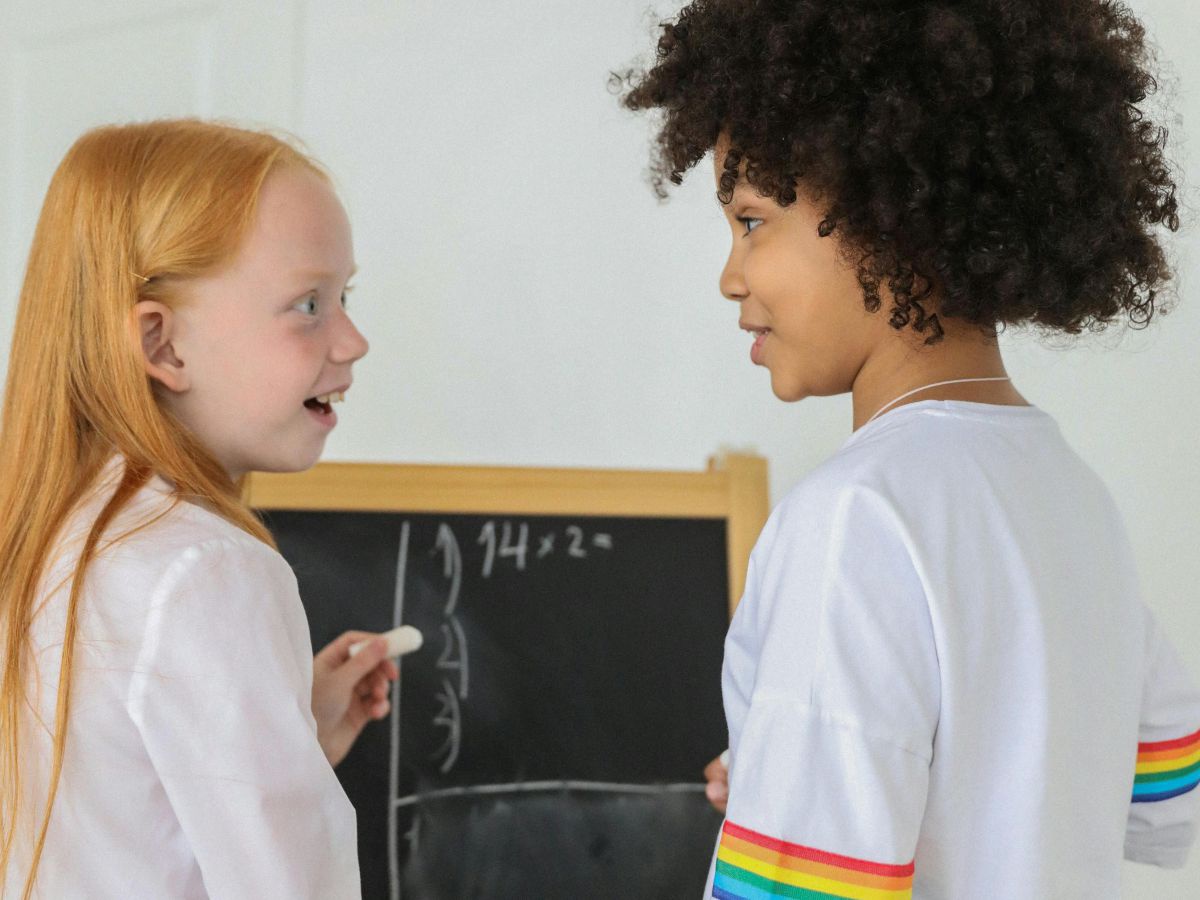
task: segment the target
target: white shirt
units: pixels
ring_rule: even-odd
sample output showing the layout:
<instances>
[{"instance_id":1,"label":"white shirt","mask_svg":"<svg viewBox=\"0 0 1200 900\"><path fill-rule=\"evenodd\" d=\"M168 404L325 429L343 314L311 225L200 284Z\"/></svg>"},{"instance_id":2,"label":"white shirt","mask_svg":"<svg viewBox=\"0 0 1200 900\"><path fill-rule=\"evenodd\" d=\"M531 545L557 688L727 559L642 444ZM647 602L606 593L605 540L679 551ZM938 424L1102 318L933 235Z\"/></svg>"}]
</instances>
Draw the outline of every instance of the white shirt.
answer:
<instances>
[{"instance_id":1,"label":"white shirt","mask_svg":"<svg viewBox=\"0 0 1200 900\"><path fill-rule=\"evenodd\" d=\"M1200 762L1200 696L1139 597L1133 559L1119 513L1102 483L1065 443L1053 419L1036 408L925 400L898 408L856 431L839 452L797 485L773 512L752 554L746 590L725 642L723 688L731 751L729 802L706 897L759 899L797 895L781 883L835 897L1014 900L1118 897L1121 857L1168 866L1182 865L1193 836Z\"/></svg>"},{"instance_id":2,"label":"white shirt","mask_svg":"<svg viewBox=\"0 0 1200 900\"><path fill-rule=\"evenodd\" d=\"M88 571L81 603L65 761L38 876L36 896L56 900L80 898L319 898L325 900L360 897L354 812L320 748L311 709L312 649L294 576L281 555L208 511L186 502L170 507L167 484L157 479L141 491L107 534L114 536L144 526L101 552ZM35 619L32 635L40 687L34 702L43 721L53 723L69 583L83 536L112 489L110 484L79 510L60 543L59 558L44 580L44 607ZM22 723L21 765L25 824L4 880L8 896L19 896L29 865L33 827L40 825L47 793L52 743L49 733L28 716Z\"/></svg>"}]
</instances>

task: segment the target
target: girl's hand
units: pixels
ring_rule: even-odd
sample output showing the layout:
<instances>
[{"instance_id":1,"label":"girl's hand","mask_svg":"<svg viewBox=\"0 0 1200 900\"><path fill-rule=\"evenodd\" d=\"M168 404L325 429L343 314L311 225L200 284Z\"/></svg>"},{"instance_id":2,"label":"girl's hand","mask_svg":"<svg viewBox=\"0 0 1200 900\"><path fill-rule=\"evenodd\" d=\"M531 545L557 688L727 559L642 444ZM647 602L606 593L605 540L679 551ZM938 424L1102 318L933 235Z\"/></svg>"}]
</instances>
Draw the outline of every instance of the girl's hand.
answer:
<instances>
[{"instance_id":1,"label":"girl's hand","mask_svg":"<svg viewBox=\"0 0 1200 900\"><path fill-rule=\"evenodd\" d=\"M723 814L726 810L728 795L728 768L723 760L725 753L709 762L704 771L704 776L707 782L705 793L713 807Z\"/></svg>"},{"instance_id":2,"label":"girl's hand","mask_svg":"<svg viewBox=\"0 0 1200 900\"><path fill-rule=\"evenodd\" d=\"M385 717L390 710L389 683L399 677L398 667L386 656L386 645L383 639L372 641L352 657L348 653L351 645L375 637L372 633L348 630L315 655L313 665L312 711L317 724L318 740L330 764L336 766L346 755L367 722Z\"/></svg>"}]
</instances>

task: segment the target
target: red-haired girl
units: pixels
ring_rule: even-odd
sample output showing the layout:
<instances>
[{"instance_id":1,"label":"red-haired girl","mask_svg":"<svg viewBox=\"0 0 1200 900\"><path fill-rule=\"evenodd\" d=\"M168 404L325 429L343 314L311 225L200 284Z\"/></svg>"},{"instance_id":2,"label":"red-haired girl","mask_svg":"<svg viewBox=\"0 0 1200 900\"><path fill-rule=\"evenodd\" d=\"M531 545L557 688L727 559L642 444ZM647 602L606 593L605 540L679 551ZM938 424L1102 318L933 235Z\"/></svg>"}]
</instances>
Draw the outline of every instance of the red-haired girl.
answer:
<instances>
[{"instance_id":1,"label":"red-haired girl","mask_svg":"<svg viewBox=\"0 0 1200 900\"><path fill-rule=\"evenodd\" d=\"M359 897L354 814L329 765L342 757L367 720L387 714L387 682L397 674L380 640L350 659L349 644L365 634L345 634L314 659L294 577L263 526L239 498L238 480L250 470L294 471L313 465L337 419L332 407L350 387L352 366L368 348L344 310L346 284L354 268L349 224L325 174L312 160L277 137L199 121L167 121L94 129L75 142L53 177L35 233L16 322L0 435L0 618L4 666L0 694L0 789L4 886L10 897Z\"/></svg>"}]
</instances>

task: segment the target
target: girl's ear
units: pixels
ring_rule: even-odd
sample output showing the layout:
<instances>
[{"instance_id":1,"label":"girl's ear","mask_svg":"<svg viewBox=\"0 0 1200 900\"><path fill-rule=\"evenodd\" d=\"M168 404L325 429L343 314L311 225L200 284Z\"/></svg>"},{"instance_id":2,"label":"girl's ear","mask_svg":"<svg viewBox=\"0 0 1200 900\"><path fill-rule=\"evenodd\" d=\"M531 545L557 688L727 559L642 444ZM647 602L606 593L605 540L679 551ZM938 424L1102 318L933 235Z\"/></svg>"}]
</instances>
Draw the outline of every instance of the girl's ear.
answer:
<instances>
[{"instance_id":1,"label":"girl's ear","mask_svg":"<svg viewBox=\"0 0 1200 900\"><path fill-rule=\"evenodd\" d=\"M182 393L188 390L190 381L183 362L177 355L173 343L178 320L171 308L157 301L147 300L135 303L134 312L136 331L139 337L145 371L154 380L171 392Z\"/></svg>"}]
</instances>

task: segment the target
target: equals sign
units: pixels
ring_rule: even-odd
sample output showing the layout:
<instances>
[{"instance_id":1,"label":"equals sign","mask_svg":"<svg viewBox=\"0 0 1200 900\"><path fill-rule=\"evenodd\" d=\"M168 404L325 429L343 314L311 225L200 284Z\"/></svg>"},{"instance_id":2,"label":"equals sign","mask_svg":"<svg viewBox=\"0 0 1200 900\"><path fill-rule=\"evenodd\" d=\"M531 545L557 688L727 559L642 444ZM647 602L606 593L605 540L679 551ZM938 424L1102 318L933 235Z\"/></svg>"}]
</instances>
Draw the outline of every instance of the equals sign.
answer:
<instances>
[{"instance_id":1,"label":"equals sign","mask_svg":"<svg viewBox=\"0 0 1200 900\"><path fill-rule=\"evenodd\" d=\"M593 537L593 546L603 549L611 550L613 546L612 538L610 534L595 534Z\"/></svg>"}]
</instances>

